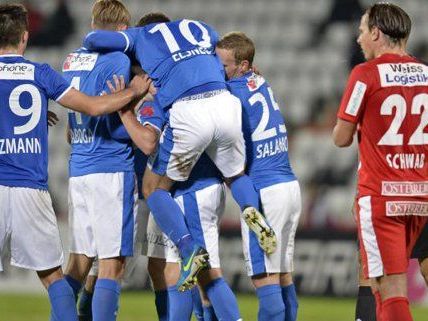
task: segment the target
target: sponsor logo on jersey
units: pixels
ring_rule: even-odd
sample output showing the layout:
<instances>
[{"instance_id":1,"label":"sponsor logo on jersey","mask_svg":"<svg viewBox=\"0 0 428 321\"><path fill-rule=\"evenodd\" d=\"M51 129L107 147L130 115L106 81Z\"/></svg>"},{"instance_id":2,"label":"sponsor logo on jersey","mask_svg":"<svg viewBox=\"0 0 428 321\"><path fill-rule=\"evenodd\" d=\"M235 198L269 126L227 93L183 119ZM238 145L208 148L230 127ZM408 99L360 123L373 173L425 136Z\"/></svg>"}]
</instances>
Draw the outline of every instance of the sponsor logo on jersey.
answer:
<instances>
[{"instance_id":1,"label":"sponsor logo on jersey","mask_svg":"<svg viewBox=\"0 0 428 321\"><path fill-rule=\"evenodd\" d=\"M382 190L381 194L384 196L428 196L428 181L414 182L410 182L388 181L382 181Z\"/></svg>"},{"instance_id":2,"label":"sponsor logo on jersey","mask_svg":"<svg viewBox=\"0 0 428 321\"><path fill-rule=\"evenodd\" d=\"M386 204L386 216L400 216L409 215L428 216L428 202L406 201L387 201Z\"/></svg>"},{"instance_id":3,"label":"sponsor logo on jersey","mask_svg":"<svg viewBox=\"0 0 428 321\"><path fill-rule=\"evenodd\" d=\"M380 64L376 67L378 67L381 85L382 87L401 86L411 87L414 86L428 86L428 66L418 63L411 63L393 64L389 63L387 64Z\"/></svg>"},{"instance_id":4,"label":"sponsor logo on jersey","mask_svg":"<svg viewBox=\"0 0 428 321\"><path fill-rule=\"evenodd\" d=\"M9 154L41 154L41 147L42 145L39 138L5 138L0 140L0 155Z\"/></svg>"},{"instance_id":5,"label":"sponsor logo on jersey","mask_svg":"<svg viewBox=\"0 0 428 321\"><path fill-rule=\"evenodd\" d=\"M256 91L258 89L265 83L265 79L262 77L254 73L249 77L247 79L247 87L250 92Z\"/></svg>"},{"instance_id":6,"label":"sponsor logo on jersey","mask_svg":"<svg viewBox=\"0 0 428 321\"><path fill-rule=\"evenodd\" d=\"M98 56L98 54L78 53L72 53L67 56L67 57L64 62L63 67L63 72L74 71L91 71L94 67L96 63Z\"/></svg>"},{"instance_id":7,"label":"sponsor logo on jersey","mask_svg":"<svg viewBox=\"0 0 428 321\"><path fill-rule=\"evenodd\" d=\"M344 112L350 115L355 116L357 115L362 103L363 98L367 88L366 84L358 80L355 84L354 88L348 102L348 104Z\"/></svg>"},{"instance_id":8,"label":"sponsor logo on jersey","mask_svg":"<svg viewBox=\"0 0 428 321\"><path fill-rule=\"evenodd\" d=\"M35 66L31 64L22 63L10 64L0 63L0 79L5 80L34 80Z\"/></svg>"}]
</instances>

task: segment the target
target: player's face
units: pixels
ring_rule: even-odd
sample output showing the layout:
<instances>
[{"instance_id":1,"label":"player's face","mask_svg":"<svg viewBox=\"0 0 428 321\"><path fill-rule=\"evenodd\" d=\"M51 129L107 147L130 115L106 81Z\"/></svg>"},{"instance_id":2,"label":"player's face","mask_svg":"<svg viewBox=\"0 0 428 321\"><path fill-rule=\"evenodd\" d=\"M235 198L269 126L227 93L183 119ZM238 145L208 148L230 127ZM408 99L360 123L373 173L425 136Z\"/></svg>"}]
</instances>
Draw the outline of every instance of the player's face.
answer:
<instances>
[{"instance_id":1,"label":"player's face","mask_svg":"<svg viewBox=\"0 0 428 321\"><path fill-rule=\"evenodd\" d=\"M374 53L372 49L372 36L368 26L368 15L364 14L361 19L359 29L359 36L357 40L357 41L361 48L363 53L366 60L369 60L374 58Z\"/></svg>"},{"instance_id":2,"label":"player's face","mask_svg":"<svg viewBox=\"0 0 428 321\"><path fill-rule=\"evenodd\" d=\"M240 67L236 62L234 56L233 50L217 48L216 52L220 59L225 69L226 74L227 80L241 76L240 72L239 71Z\"/></svg>"}]
</instances>

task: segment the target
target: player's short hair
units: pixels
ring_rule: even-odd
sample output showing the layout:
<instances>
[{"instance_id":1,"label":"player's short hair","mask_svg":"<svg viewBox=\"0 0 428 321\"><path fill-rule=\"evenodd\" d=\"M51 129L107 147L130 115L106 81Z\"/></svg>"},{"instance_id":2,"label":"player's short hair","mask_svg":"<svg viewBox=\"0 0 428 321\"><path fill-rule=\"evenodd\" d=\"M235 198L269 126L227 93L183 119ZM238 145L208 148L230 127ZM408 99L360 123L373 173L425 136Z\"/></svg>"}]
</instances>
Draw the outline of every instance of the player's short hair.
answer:
<instances>
[{"instance_id":1,"label":"player's short hair","mask_svg":"<svg viewBox=\"0 0 428 321\"><path fill-rule=\"evenodd\" d=\"M403 9L396 5L389 3L385 2L381 2L373 5L368 8L366 12L368 16L368 26L370 31L374 27L379 28L393 43L397 43L403 40L407 40L410 34L411 30L411 20L409 16Z\"/></svg>"},{"instance_id":2,"label":"player's short hair","mask_svg":"<svg viewBox=\"0 0 428 321\"><path fill-rule=\"evenodd\" d=\"M92 20L94 25L100 28L106 29L110 29L114 30L120 25L131 26L131 16L128 10L124 4L119 0L97 0L94 4L92 10Z\"/></svg>"},{"instance_id":3,"label":"player's short hair","mask_svg":"<svg viewBox=\"0 0 428 321\"><path fill-rule=\"evenodd\" d=\"M230 32L223 36L217 44L217 47L221 49L233 50L234 54L235 62L238 64L244 60L247 60L251 66L253 62L255 54L255 46L253 42L246 34L242 32L238 32Z\"/></svg>"},{"instance_id":4,"label":"player's short hair","mask_svg":"<svg viewBox=\"0 0 428 321\"><path fill-rule=\"evenodd\" d=\"M169 22L171 21L169 17L167 17L164 13L160 12L151 12L141 17L140 19L136 25L138 27L143 27L149 24L156 23L160 23Z\"/></svg>"},{"instance_id":5,"label":"player's short hair","mask_svg":"<svg viewBox=\"0 0 428 321\"><path fill-rule=\"evenodd\" d=\"M0 48L12 47L16 47L19 45L23 33L28 30L28 14L26 9L23 5L19 4L2 4L0 7Z\"/></svg>"}]
</instances>

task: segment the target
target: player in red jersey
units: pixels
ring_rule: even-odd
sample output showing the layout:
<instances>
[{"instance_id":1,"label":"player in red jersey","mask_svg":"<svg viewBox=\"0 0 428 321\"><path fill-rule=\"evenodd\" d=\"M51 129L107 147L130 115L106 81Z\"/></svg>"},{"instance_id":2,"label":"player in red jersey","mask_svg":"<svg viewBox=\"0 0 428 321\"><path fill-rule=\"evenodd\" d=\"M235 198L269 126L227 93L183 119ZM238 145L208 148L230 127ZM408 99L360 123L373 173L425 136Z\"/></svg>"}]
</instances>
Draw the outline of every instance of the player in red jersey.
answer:
<instances>
[{"instance_id":1,"label":"player in red jersey","mask_svg":"<svg viewBox=\"0 0 428 321\"><path fill-rule=\"evenodd\" d=\"M338 120L333 132L333 140L338 147L345 147L352 144L354 134L357 132L360 158L357 204L358 230L364 275L371 279L377 302L377 319L384 321L412 321L407 298L406 271L411 250L428 217L428 172L427 157L428 131L426 127L428 123L428 67L406 53L406 45L411 29L411 21L407 13L398 6L387 3L379 3L370 7L361 18L359 41L367 62L357 66L352 70L338 113Z\"/></svg>"}]
</instances>

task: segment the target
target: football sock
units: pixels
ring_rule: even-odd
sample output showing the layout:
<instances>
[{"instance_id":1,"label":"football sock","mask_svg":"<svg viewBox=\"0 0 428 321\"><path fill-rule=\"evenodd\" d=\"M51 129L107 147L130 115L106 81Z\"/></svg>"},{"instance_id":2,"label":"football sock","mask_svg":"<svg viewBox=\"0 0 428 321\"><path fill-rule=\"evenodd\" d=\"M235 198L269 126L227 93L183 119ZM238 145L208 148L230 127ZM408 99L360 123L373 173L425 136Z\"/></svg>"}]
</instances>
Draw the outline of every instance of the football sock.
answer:
<instances>
[{"instance_id":1,"label":"football sock","mask_svg":"<svg viewBox=\"0 0 428 321\"><path fill-rule=\"evenodd\" d=\"M203 317L202 321L218 321L217 317L216 317L214 309L212 305L206 306L204 304L203 309Z\"/></svg>"},{"instance_id":2,"label":"football sock","mask_svg":"<svg viewBox=\"0 0 428 321\"><path fill-rule=\"evenodd\" d=\"M78 296L79 293L82 286L82 284L77 280L68 275L64 275L64 278L70 286L72 288L74 296L75 296L75 302L77 302Z\"/></svg>"},{"instance_id":3,"label":"football sock","mask_svg":"<svg viewBox=\"0 0 428 321\"><path fill-rule=\"evenodd\" d=\"M51 316L53 320L70 321L74 321L78 320L76 306L73 291L66 280L63 278L52 283L48 288L48 293L52 311L52 315Z\"/></svg>"},{"instance_id":4,"label":"football sock","mask_svg":"<svg viewBox=\"0 0 428 321\"><path fill-rule=\"evenodd\" d=\"M93 293L89 292L84 288L83 289L81 293L78 305L78 314L80 319L78 320L83 321L92 321L92 303Z\"/></svg>"},{"instance_id":5,"label":"football sock","mask_svg":"<svg viewBox=\"0 0 428 321\"><path fill-rule=\"evenodd\" d=\"M193 306L193 312L197 320L198 321L204 321L204 313L202 305L201 297L200 296L199 289L197 286L191 289L192 294Z\"/></svg>"},{"instance_id":6,"label":"football sock","mask_svg":"<svg viewBox=\"0 0 428 321\"><path fill-rule=\"evenodd\" d=\"M93 296L92 313L94 321L115 321L117 316L119 299L121 288L120 284L116 281L111 279L98 279L96 282Z\"/></svg>"},{"instance_id":7,"label":"football sock","mask_svg":"<svg viewBox=\"0 0 428 321\"><path fill-rule=\"evenodd\" d=\"M155 293L155 302L158 318L159 321L168 321L168 291L166 290L157 290L153 293Z\"/></svg>"},{"instance_id":8,"label":"football sock","mask_svg":"<svg viewBox=\"0 0 428 321\"><path fill-rule=\"evenodd\" d=\"M258 321L285 321L285 306L283 301L281 289L280 285L276 284L272 284L257 288L256 292L259 302Z\"/></svg>"},{"instance_id":9,"label":"football sock","mask_svg":"<svg viewBox=\"0 0 428 321\"><path fill-rule=\"evenodd\" d=\"M294 284L290 284L290 285L282 287L281 286L282 297L285 307L285 321L297 321L298 301Z\"/></svg>"},{"instance_id":10,"label":"football sock","mask_svg":"<svg viewBox=\"0 0 428 321\"><path fill-rule=\"evenodd\" d=\"M193 252L194 242L186 225L183 213L178 205L167 191L160 189L156 189L147 199L147 203L151 211L156 222L160 228L178 248L179 251L182 257L187 257Z\"/></svg>"},{"instance_id":11,"label":"football sock","mask_svg":"<svg viewBox=\"0 0 428 321\"><path fill-rule=\"evenodd\" d=\"M393 321L411 321L413 320L410 312L408 299L405 297L393 297L386 300L382 302L382 320Z\"/></svg>"},{"instance_id":12,"label":"football sock","mask_svg":"<svg viewBox=\"0 0 428 321\"><path fill-rule=\"evenodd\" d=\"M226 320L235 321L241 319L236 298L229 286L223 278L217 278L205 286L205 291L215 311L215 315L221 320Z\"/></svg>"},{"instance_id":13,"label":"football sock","mask_svg":"<svg viewBox=\"0 0 428 321\"><path fill-rule=\"evenodd\" d=\"M251 206L259 210L259 199L258 194L255 189L251 180L247 175L243 175L236 179L231 183L230 187L233 197L240 207L242 212L246 207Z\"/></svg>"},{"instance_id":14,"label":"football sock","mask_svg":"<svg viewBox=\"0 0 428 321\"><path fill-rule=\"evenodd\" d=\"M168 321L189 321L191 318L193 307L192 293L189 291L179 292L176 286L172 286L167 288L168 294Z\"/></svg>"},{"instance_id":15,"label":"football sock","mask_svg":"<svg viewBox=\"0 0 428 321\"><path fill-rule=\"evenodd\" d=\"M376 302L370 286L359 286L357 301L356 305L355 320L366 321L376 321Z\"/></svg>"}]
</instances>

